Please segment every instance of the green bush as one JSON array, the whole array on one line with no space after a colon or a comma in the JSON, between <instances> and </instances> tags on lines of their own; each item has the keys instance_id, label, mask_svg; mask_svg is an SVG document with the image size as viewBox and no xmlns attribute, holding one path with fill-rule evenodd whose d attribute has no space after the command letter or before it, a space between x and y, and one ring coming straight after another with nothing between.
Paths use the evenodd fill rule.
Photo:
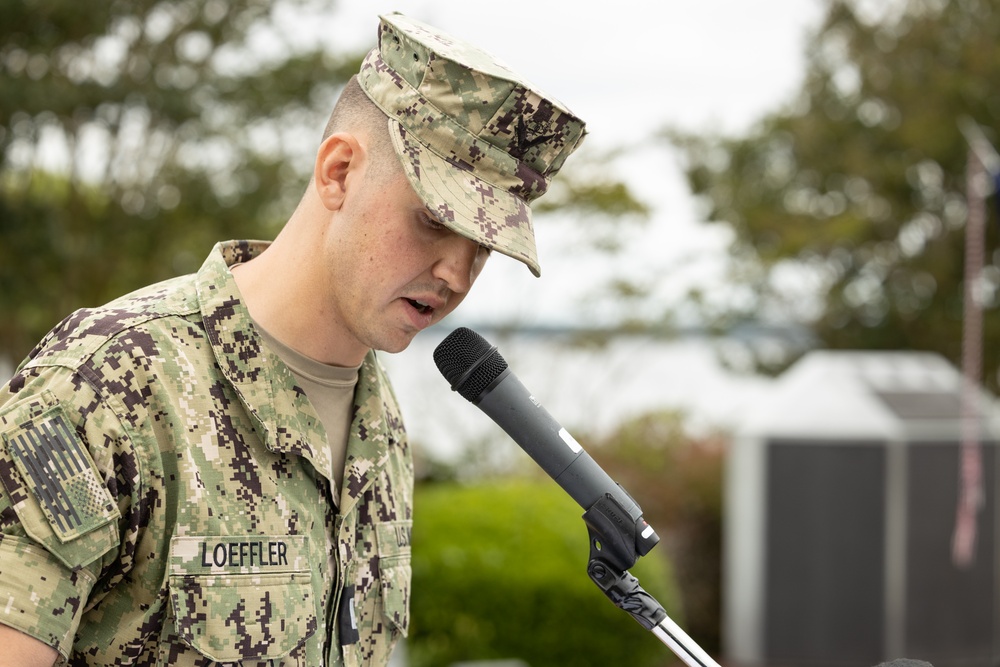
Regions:
<instances>
[{"instance_id":1,"label":"green bush","mask_svg":"<svg viewBox=\"0 0 1000 667\"><path fill-rule=\"evenodd\" d=\"M443 667L459 661L518 659L533 667L629 665L639 667L677 664L670 650L606 597L586 574L589 545L581 508L554 483L546 479L478 483L475 487L450 484L420 485L417 490L413 539L413 586L408 654L413 667ZM664 606L671 618L678 622L676 589L668 562L658 546L631 570L642 586Z\"/></svg>"}]
</instances>

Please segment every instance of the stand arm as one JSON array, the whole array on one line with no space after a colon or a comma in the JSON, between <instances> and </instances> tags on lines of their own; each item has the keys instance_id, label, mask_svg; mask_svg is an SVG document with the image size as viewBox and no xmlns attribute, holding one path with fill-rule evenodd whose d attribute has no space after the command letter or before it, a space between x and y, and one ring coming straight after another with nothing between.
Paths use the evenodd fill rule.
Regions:
<instances>
[{"instance_id":1,"label":"stand arm","mask_svg":"<svg viewBox=\"0 0 1000 667\"><path fill-rule=\"evenodd\" d=\"M663 607L641 587L638 580L626 570L658 542L658 538L642 518L628 515L613 497L599 499L583 516L590 536L590 559L588 565L588 575L615 605L628 613L645 628L651 631L689 667L720 667L717 663L668 617Z\"/></svg>"},{"instance_id":2,"label":"stand arm","mask_svg":"<svg viewBox=\"0 0 1000 667\"><path fill-rule=\"evenodd\" d=\"M664 608L640 586L638 580L627 571L619 573L613 571L610 565L598 559L592 559L588 566L588 575L617 607L627 612L646 629L651 631L667 617Z\"/></svg>"}]
</instances>

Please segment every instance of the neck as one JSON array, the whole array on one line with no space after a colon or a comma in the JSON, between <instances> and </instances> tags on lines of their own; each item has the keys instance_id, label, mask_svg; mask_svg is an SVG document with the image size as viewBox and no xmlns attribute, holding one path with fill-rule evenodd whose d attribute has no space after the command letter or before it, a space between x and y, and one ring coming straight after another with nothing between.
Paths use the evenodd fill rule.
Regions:
<instances>
[{"instance_id":1,"label":"neck","mask_svg":"<svg viewBox=\"0 0 1000 667\"><path fill-rule=\"evenodd\" d=\"M275 240L265 251L250 261L233 268L232 274L252 318L272 336L303 355L329 365L355 367L362 362L368 350L347 334L324 297L321 245L323 241L320 231L324 223L321 216L306 202L302 202Z\"/></svg>"}]
</instances>

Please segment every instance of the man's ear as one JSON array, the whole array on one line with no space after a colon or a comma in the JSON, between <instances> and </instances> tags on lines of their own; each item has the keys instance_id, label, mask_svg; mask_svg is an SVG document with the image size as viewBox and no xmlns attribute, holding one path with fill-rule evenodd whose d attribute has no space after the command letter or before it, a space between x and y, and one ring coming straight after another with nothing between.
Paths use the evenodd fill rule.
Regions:
<instances>
[{"instance_id":1,"label":"man's ear","mask_svg":"<svg viewBox=\"0 0 1000 667\"><path fill-rule=\"evenodd\" d=\"M346 133L335 133L328 137L320 146L314 167L314 181L318 196L328 210L339 210L346 196L349 186L358 176L364 157L364 149L353 135Z\"/></svg>"}]
</instances>

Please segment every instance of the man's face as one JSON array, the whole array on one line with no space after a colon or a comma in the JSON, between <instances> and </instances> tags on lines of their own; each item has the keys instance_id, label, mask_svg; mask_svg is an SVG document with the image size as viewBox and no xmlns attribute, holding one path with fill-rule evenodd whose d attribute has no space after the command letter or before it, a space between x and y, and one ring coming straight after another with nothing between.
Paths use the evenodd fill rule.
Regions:
<instances>
[{"instance_id":1,"label":"man's face","mask_svg":"<svg viewBox=\"0 0 1000 667\"><path fill-rule=\"evenodd\" d=\"M325 255L329 259L327 292L330 315L326 320L340 326L348 344L358 344L357 350L376 349L394 353L405 349L419 331L438 322L456 308L466 296L485 264L489 251L439 224L430 214L401 171L382 178L361 180L360 187L350 188L343 209L331 219Z\"/></svg>"}]
</instances>

